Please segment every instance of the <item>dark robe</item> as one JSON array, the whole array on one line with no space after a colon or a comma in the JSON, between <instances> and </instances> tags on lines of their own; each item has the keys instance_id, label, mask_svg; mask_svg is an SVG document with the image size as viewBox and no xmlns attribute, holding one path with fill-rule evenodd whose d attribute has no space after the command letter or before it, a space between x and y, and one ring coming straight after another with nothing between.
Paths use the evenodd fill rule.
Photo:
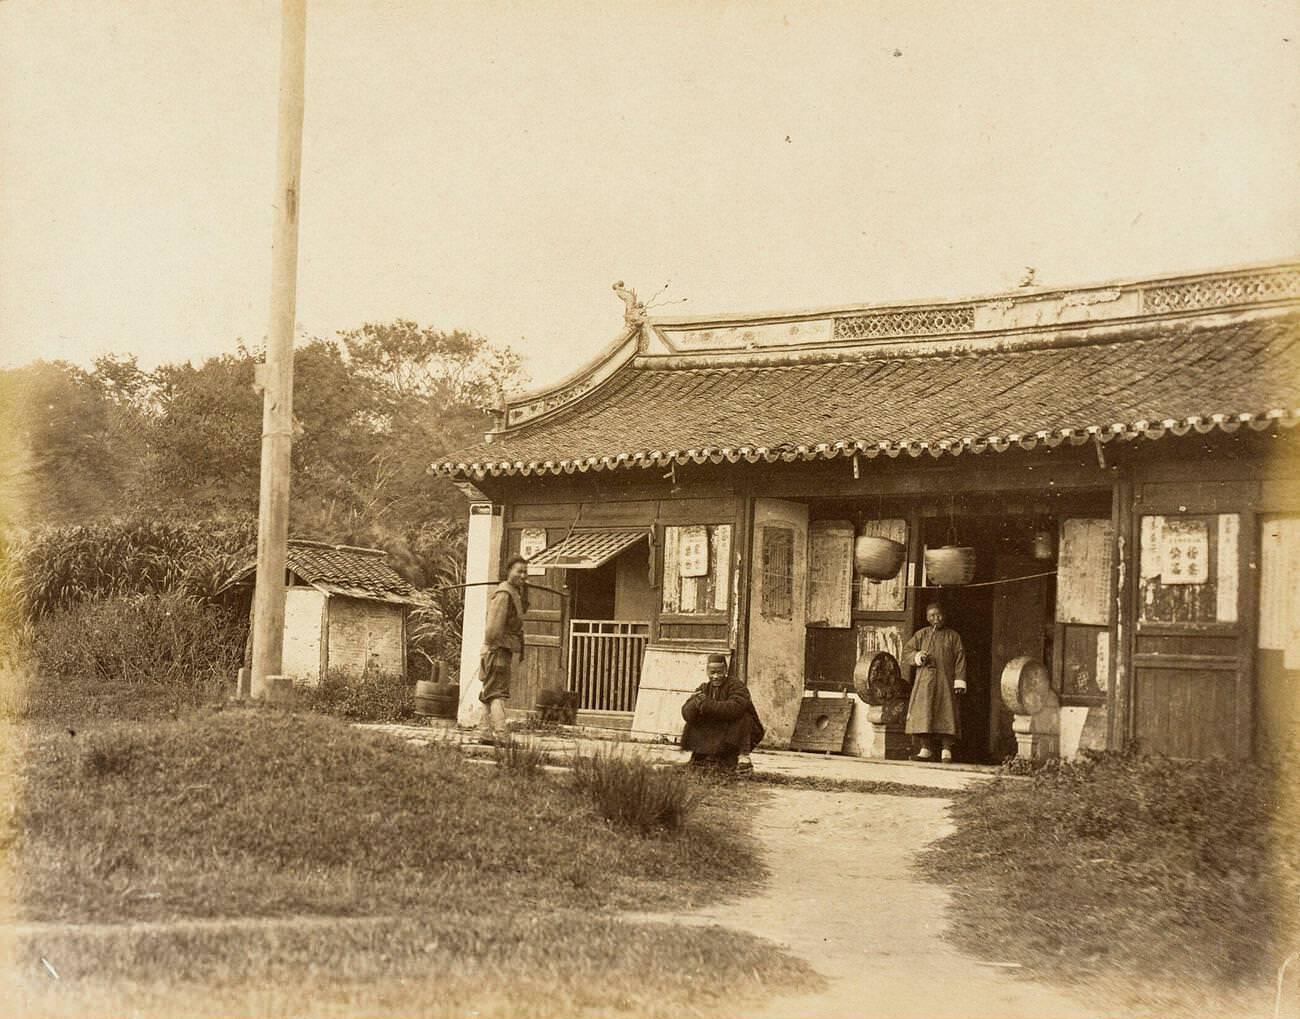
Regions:
<instances>
[{"instance_id":1,"label":"dark robe","mask_svg":"<svg viewBox=\"0 0 1300 1019\"><path fill-rule=\"evenodd\" d=\"M683 705L682 715L686 723L680 746L698 756L727 758L749 753L762 739L765 731L745 685L738 679L728 678L716 686L707 682L701 685Z\"/></svg>"},{"instance_id":2,"label":"dark robe","mask_svg":"<svg viewBox=\"0 0 1300 1019\"><path fill-rule=\"evenodd\" d=\"M937 629L927 626L913 634L901 651L902 665L915 671L908 708L905 731L910 734L960 735L959 719L955 707L954 684L958 682L965 688L966 676L964 652L960 636L950 627ZM932 662L925 666L914 666L914 654L919 651L927 651Z\"/></svg>"}]
</instances>

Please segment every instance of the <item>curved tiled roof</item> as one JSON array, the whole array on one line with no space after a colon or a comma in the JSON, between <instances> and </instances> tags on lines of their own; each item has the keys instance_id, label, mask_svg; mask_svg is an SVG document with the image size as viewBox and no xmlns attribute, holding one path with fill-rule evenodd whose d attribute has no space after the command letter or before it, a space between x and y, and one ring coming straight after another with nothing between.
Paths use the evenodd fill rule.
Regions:
<instances>
[{"instance_id":1,"label":"curved tiled roof","mask_svg":"<svg viewBox=\"0 0 1300 1019\"><path fill-rule=\"evenodd\" d=\"M638 359L562 413L504 432L433 467L455 476L555 473L666 463L815 459L860 453L866 456L953 452L1124 436L1148 435L1295 422L1300 414L1300 313L1261 317L1167 321L1028 348L858 357L830 362L659 368L648 358Z\"/></svg>"},{"instance_id":2,"label":"curved tiled roof","mask_svg":"<svg viewBox=\"0 0 1300 1019\"><path fill-rule=\"evenodd\" d=\"M386 562L386 554L383 550L331 544L290 538L286 554L286 567L307 583L329 593L361 599L413 605L423 604L426 600ZM257 571L254 560L229 583L237 583L250 578Z\"/></svg>"}]
</instances>

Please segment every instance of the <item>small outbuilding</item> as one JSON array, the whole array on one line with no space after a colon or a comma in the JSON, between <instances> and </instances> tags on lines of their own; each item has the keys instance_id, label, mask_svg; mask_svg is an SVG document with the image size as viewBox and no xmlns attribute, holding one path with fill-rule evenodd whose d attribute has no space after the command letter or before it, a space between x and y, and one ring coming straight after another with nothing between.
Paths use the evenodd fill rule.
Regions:
<instances>
[{"instance_id":1,"label":"small outbuilding","mask_svg":"<svg viewBox=\"0 0 1300 1019\"><path fill-rule=\"evenodd\" d=\"M423 604L420 594L388 564L384 550L291 539L287 550L284 648L282 670L297 683L315 686L333 669L354 677L374 671L406 677L407 617L410 607ZM255 562L244 569L229 585L246 588L250 599L257 568Z\"/></svg>"}]
</instances>

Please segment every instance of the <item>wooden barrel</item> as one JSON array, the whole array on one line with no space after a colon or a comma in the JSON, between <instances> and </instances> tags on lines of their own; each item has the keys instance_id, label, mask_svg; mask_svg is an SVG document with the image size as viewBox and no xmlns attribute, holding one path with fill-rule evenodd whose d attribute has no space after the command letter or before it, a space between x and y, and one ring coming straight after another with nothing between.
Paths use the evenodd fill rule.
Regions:
<instances>
[{"instance_id":1,"label":"wooden barrel","mask_svg":"<svg viewBox=\"0 0 1300 1019\"><path fill-rule=\"evenodd\" d=\"M446 683L421 681L416 683L414 702L414 710L417 715L440 718L456 718L458 709L460 689L459 683Z\"/></svg>"},{"instance_id":2,"label":"wooden barrel","mask_svg":"<svg viewBox=\"0 0 1300 1019\"><path fill-rule=\"evenodd\" d=\"M974 576L976 565L975 551L973 547L951 546L925 550L925 563L927 583L942 586L956 586L970 583Z\"/></svg>"},{"instance_id":3,"label":"wooden barrel","mask_svg":"<svg viewBox=\"0 0 1300 1019\"><path fill-rule=\"evenodd\" d=\"M869 704L878 705L901 695L902 686L901 673L897 659L887 651L866 652L859 660L854 670L854 687L858 697Z\"/></svg>"},{"instance_id":4,"label":"wooden barrel","mask_svg":"<svg viewBox=\"0 0 1300 1019\"><path fill-rule=\"evenodd\" d=\"M900 542L887 538L870 535L862 535L856 538L854 549L854 559L855 569L859 576L876 581L888 580L897 576L905 557L905 546Z\"/></svg>"},{"instance_id":5,"label":"wooden barrel","mask_svg":"<svg viewBox=\"0 0 1300 1019\"><path fill-rule=\"evenodd\" d=\"M1013 659L1006 664L1001 675L1000 685L1003 701L1013 713L1021 715L1035 715L1051 701L1053 694L1050 683L1050 673L1042 663L1028 656L1022 656Z\"/></svg>"}]
</instances>

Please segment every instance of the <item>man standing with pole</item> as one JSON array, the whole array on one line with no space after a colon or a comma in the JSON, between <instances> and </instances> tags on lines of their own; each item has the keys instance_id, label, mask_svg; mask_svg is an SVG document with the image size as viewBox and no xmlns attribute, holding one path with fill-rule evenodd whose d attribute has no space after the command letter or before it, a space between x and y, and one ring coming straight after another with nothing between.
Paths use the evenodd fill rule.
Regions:
<instances>
[{"instance_id":1,"label":"man standing with pole","mask_svg":"<svg viewBox=\"0 0 1300 1019\"><path fill-rule=\"evenodd\" d=\"M257 699L272 693L268 679L279 676L282 665L293 404L293 344L296 309L296 287L305 64L306 0L281 0L282 25L275 210L272 250L270 318L266 360L261 373L264 400L259 507L258 556L254 602L251 693Z\"/></svg>"}]
</instances>

